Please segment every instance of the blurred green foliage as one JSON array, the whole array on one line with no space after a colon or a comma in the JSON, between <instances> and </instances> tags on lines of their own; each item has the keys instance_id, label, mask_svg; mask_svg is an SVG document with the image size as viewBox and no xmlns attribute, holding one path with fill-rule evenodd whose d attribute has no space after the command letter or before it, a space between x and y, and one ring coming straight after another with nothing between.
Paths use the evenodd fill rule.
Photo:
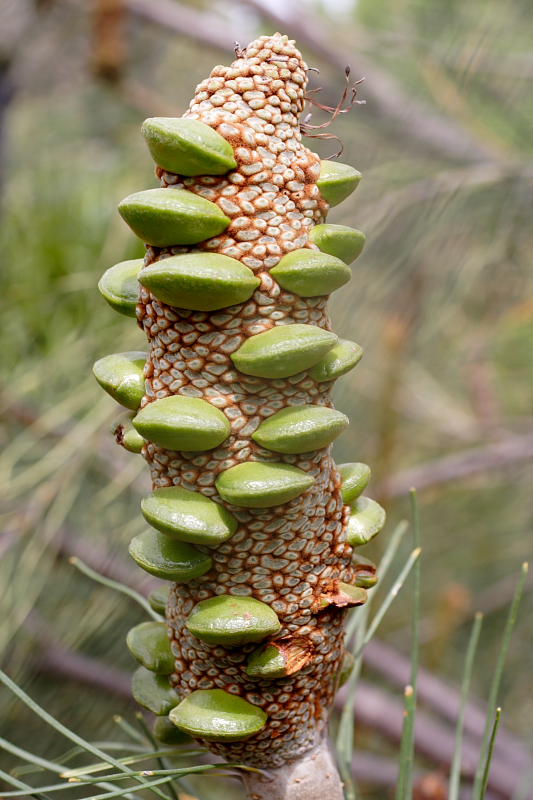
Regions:
<instances>
[{"instance_id":1,"label":"blurred green foliage","mask_svg":"<svg viewBox=\"0 0 533 800\"><path fill-rule=\"evenodd\" d=\"M137 326L110 312L95 288L99 276L111 264L143 253L115 212L117 202L131 191L155 185L151 162L138 131L143 117L161 112L182 114L195 85L218 60L230 61L232 40L226 54L133 17L127 18L122 80L106 83L92 73L89 4L46 2L9 59L15 91L6 109L0 245L3 257L1 350L4 367L1 387L0 480L7 491L2 530L0 644L7 670L49 710L88 738L104 739L116 732L111 713L133 714L128 701L55 673L46 656L56 643L113 668L133 669L123 641L128 628L143 618L139 608L79 575L66 559L81 548L104 568L127 564L126 544L142 527L138 499L148 479L142 460L114 449L110 429L117 410L89 375L94 359L109 352L146 347ZM407 513L407 499L387 490L406 469L426 463L428 476L442 457L504 441L519 443L532 435L533 324L531 128L533 62L527 52L533 25L524 1L359 0L337 30L338 44L353 52L352 75L357 80L358 53L393 78L405 98L415 98L478 141L485 157L455 159L410 137L409 107L402 124L372 106L372 68L358 94L369 99L331 126L344 144L342 159L363 171L360 190L331 214L330 221L354 225L367 233L367 249L353 266L353 281L331 299L331 314L337 333L360 342L366 353L360 366L336 385L336 404L353 422L335 447L337 461L362 460L374 465L373 491L387 504L392 525ZM423 662L448 679L459 681L469 619L480 603L488 611L473 692L486 696L510 592L503 582L531 552L531 472L519 458L494 468L483 466L470 475L435 482L419 492L423 535ZM529 742L531 735L530 647L532 604L528 593L504 679L504 722ZM17 744L31 743L40 754L55 758L62 746L6 693L0 703L0 731ZM200 3L210 24L236 24L235 39L272 30L249 3ZM309 64L320 66L323 102L334 103L344 80L327 60L302 46ZM403 649L410 604L400 599L388 614L380 634ZM326 29L335 30L336 14L327 4L304 4ZM358 732L359 745L385 754L391 749L370 731ZM205 777L201 784L204 799L222 796ZM308 143L325 157L335 145L311 139ZM378 541L367 555L379 555L384 545Z\"/></svg>"}]
</instances>

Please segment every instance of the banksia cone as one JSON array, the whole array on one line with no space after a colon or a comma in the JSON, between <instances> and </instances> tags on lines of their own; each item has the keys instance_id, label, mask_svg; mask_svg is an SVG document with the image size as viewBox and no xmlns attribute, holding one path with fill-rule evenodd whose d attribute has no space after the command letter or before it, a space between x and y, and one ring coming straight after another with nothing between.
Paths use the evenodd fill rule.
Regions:
<instances>
[{"instance_id":1,"label":"banksia cone","mask_svg":"<svg viewBox=\"0 0 533 800\"><path fill-rule=\"evenodd\" d=\"M167 602L159 591L152 599L155 610L166 611L168 635L163 622L144 623L130 631L127 644L140 665L133 680L136 699L162 717L155 730L166 742L183 730L226 759L269 769L272 784L250 784L251 797L296 797L341 797L341 789L322 746L334 693L347 672L342 629L347 609L362 604L377 578L372 563L354 557L354 547L367 542L384 525L384 513L376 502L361 496L371 476L366 464L334 465L330 445L349 422L331 403L332 382L357 364L363 352L355 343L337 339L326 312L327 295L350 279L349 263L362 251L364 234L346 226L325 224L326 211L354 191L361 175L348 165L322 160L303 145L299 119L304 106L308 70L293 42L280 34L256 40L228 67L218 66L198 88L185 117L147 119L141 129L154 160L161 187L135 193L119 203L120 214L147 246L145 261L125 261L107 270L98 288L113 309L136 318L148 337L150 352L110 355L95 363L95 376L106 391L135 414L116 425L117 442L145 456L152 472L153 492L141 502L149 528L130 543L130 554L143 569L171 583ZM310 753L319 765L294 775Z\"/></svg>"}]
</instances>

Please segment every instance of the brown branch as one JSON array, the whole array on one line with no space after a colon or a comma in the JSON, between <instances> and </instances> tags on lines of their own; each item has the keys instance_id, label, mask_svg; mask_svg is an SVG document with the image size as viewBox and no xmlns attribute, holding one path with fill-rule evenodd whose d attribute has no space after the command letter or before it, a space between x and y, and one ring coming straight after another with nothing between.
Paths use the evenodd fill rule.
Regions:
<instances>
[{"instance_id":1,"label":"brown branch","mask_svg":"<svg viewBox=\"0 0 533 800\"><path fill-rule=\"evenodd\" d=\"M394 121L408 138L439 154L453 159L492 160L495 155L461 126L447 117L442 116L405 92L391 76L359 53L354 58L354 53L339 46L338 37L326 24L325 20L314 17L308 6L304 7L296 0L284 4L283 12L274 9L264 0L243 0L259 11L263 16L284 29L337 70L341 71L350 63L353 72L369 78L366 93L370 108Z\"/></svg>"},{"instance_id":2,"label":"brown branch","mask_svg":"<svg viewBox=\"0 0 533 800\"><path fill-rule=\"evenodd\" d=\"M150 22L186 37L201 44L206 44L229 54L233 49L235 38L235 31L219 19L213 25L213 16L194 10L192 7L168 0L126 0L126 5L132 13Z\"/></svg>"},{"instance_id":3,"label":"brown branch","mask_svg":"<svg viewBox=\"0 0 533 800\"><path fill-rule=\"evenodd\" d=\"M410 660L394 647L378 639L373 639L366 647L364 653L365 664L380 675L390 681L395 685L402 688L409 683L411 672ZM456 723L460 706L460 695L456 689L422 667L418 672L417 688L419 699L452 723ZM521 740L507 729L500 729L496 740L495 751L521 768L531 760L531 755ZM484 704L471 701L467 703L464 725L465 732L475 739L481 740L484 732L487 710ZM513 579L513 589L517 580Z\"/></svg>"},{"instance_id":4,"label":"brown branch","mask_svg":"<svg viewBox=\"0 0 533 800\"><path fill-rule=\"evenodd\" d=\"M403 496L413 487L420 491L476 474L494 470L506 469L515 464L533 458L533 432L519 436L513 435L485 446L466 450L405 470L393 476L377 490L391 497Z\"/></svg>"},{"instance_id":5,"label":"brown branch","mask_svg":"<svg viewBox=\"0 0 533 800\"><path fill-rule=\"evenodd\" d=\"M401 739L404 714L404 709L402 701L365 682L360 682L356 691L355 704L355 716L358 723L379 732L388 739L398 743ZM449 770L453 757L455 745L455 733L453 729L435 721L425 712L418 710L415 727L415 749L418 754L426 757L436 764ZM533 765L531 760L520 768L495 752L489 783L490 788L507 798L512 797L513 793L520 785L520 781ZM465 736L463 743L462 771L465 777L472 779L475 774L479 758L480 742ZM346 690L341 689L336 698L335 707L340 710L346 701Z\"/></svg>"}]
</instances>

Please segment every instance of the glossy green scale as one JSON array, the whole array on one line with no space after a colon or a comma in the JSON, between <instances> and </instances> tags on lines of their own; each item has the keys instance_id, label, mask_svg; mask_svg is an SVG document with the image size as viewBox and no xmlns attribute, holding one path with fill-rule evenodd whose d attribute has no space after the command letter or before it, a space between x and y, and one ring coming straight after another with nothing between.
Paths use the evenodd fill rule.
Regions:
<instances>
[{"instance_id":1,"label":"glossy green scale","mask_svg":"<svg viewBox=\"0 0 533 800\"><path fill-rule=\"evenodd\" d=\"M183 541L214 547L224 542L234 534L238 526L237 520L224 507L198 492L194 492L174 486L156 489L141 501L141 510L148 523L163 533Z\"/></svg>"},{"instance_id":2,"label":"glossy green scale","mask_svg":"<svg viewBox=\"0 0 533 800\"><path fill-rule=\"evenodd\" d=\"M334 441L349 424L348 418L340 412L331 408L315 405L286 407L262 422L252 436L252 439L266 449L286 454L299 454L326 447Z\"/></svg>"},{"instance_id":3,"label":"glossy green scale","mask_svg":"<svg viewBox=\"0 0 533 800\"><path fill-rule=\"evenodd\" d=\"M215 484L218 492L225 501L234 505L249 508L268 508L283 504L297 497L310 488L314 482L314 478L299 468L283 463L245 462L230 468L219 475Z\"/></svg>"},{"instance_id":4,"label":"glossy green scale","mask_svg":"<svg viewBox=\"0 0 533 800\"><path fill-rule=\"evenodd\" d=\"M324 223L313 226L309 232L309 241L316 245L322 252L335 256L347 264L351 264L362 252L366 239L365 235L360 230L343 225Z\"/></svg>"},{"instance_id":5,"label":"glossy green scale","mask_svg":"<svg viewBox=\"0 0 533 800\"><path fill-rule=\"evenodd\" d=\"M160 247L195 244L222 233L230 223L230 219L226 217L217 205L206 199L187 190L168 188L154 188L131 194L119 203L119 213L135 234L149 245Z\"/></svg>"},{"instance_id":6,"label":"glossy green scale","mask_svg":"<svg viewBox=\"0 0 533 800\"><path fill-rule=\"evenodd\" d=\"M192 610L187 618L186 627L194 635L207 644L234 647L254 642L259 642L270 636L279 632L281 625L276 614L268 605L248 596L219 595L199 602Z\"/></svg>"},{"instance_id":7,"label":"glossy green scale","mask_svg":"<svg viewBox=\"0 0 533 800\"><path fill-rule=\"evenodd\" d=\"M117 402L129 409L134 410L138 408L144 394L144 368L146 361L146 353L138 351L131 351L106 356L96 361L93 367L93 373L97 381L104 390Z\"/></svg>"},{"instance_id":8,"label":"glossy green scale","mask_svg":"<svg viewBox=\"0 0 533 800\"><path fill-rule=\"evenodd\" d=\"M343 502L349 504L358 498L367 487L371 477L371 471L369 466L361 462L349 462L337 466L342 481L341 490Z\"/></svg>"},{"instance_id":9,"label":"glossy green scale","mask_svg":"<svg viewBox=\"0 0 533 800\"><path fill-rule=\"evenodd\" d=\"M173 724L168 716L158 716L155 720L152 729L152 733L157 740L166 744L173 745L183 745L191 742L191 738L189 735Z\"/></svg>"},{"instance_id":10,"label":"glossy green scale","mask_svg":"<svg viewBox=\"0 0 533 800\"><path fill-rule=\"evenodd\" d=\"M212 559L207 555L186 543L175 540L154 530L148 530L134 537L129 546L129 553L136 563L143 569L156 577L166 580L184 583L199 577L209 571L212 565Z\"/></svg>"},{"instance_id":11,"label":"glossy green scale","mask_svg":"<svg viewBox=\"0 0 533 800\"><path fill-rule=\"evenodd\" d=\"M145 441L135 429L132 423L132 415L126 414L114 422L112 432L115 437L116 442L126 449L129 452L137 454L141 453Z\"/></svg>"},{"instance_id":12,"label":"glossy green scale","mask_svg":"<svg viewBox=\"0 0 533 800\"><path fill-rule=\"evenodd\" d=\"M176 691L172 687L167 676L157 674L141 666L134 673L132 679L132 694L137 703L158 716L163 715L168 715L171 710L176 706L179 701L179 697Z\"/></svg>"},{"instance_id":13,"label":"glossy green scale","mask_svg":"<svg viewBox=\"0 0 533 800\"><path fill-rule=\"evenodd\" d=\"M308 371L310 376L316 381L320 383L334 380L345 374L356 366L362 358L363 353L363 349L357 344L348 340L339 340L338 343L329 350L318 363L317 363Z\"/></svg>"},{"instance_id":14,"label":"glossy green scale","mask_svg":"<svg viewBox=\"0 0 533 800\"><path fill-rule=\"evenodd\" d=\"M179 395L175 395L153 401L140 410L133 420L133 425L141 436L159 446L169 450L190 451L204 451L218 447L230 434L230 425L228 419L217 407L202 399Z\"/></svg>"},{"instance_id":15,"label":"glossy green scale","mask_svg":"<svg viewBox=\"0 0 533 800\"><path fill-rule=\"evenodd\" d=\"M265 332L249 337L231 357L237 369L247 375L266 378L286 378L308 369L322 359L330 349L337 344L338 338L335 334L313 325L303 324L278 325Z\"/></svg>"},{"instance_id":16,"label":"glossy green scale","mask_svg":"<svg viewBox=\"0 0 533 800\"><path fill-rule=\"evenodd\" d=\"M171 712L169 716L172 723L193 737L216 742L228 742L245 740L259 732L265 726L268 716L263 710L240 697L220 689L196 690L183 699Z\"/></svg>"},{"instance_id":17,"label":"glossy green scale","mask_svg":"<svg viewBox=\"0 0 533 800\"><path fill-rule=\"evenodd\" d=\"M314 250L302 248L286 254L271 271L272 275L283 289L303 297L310 297L326 295L346 284L351 279L351 271L345 262L335 256Z\"/></svg>"},{"instance_id":18,"label":"glossy green scale","mask_svg":"<svg viewBox=\"0 0 533 800\"><path fill-rule=\"evenodd\" d=\"M221 254L197 252L163 258L143 268L139 275L139 282L161 301L175 307L199 311L213 311L244 302L250 298L260 282L250 269L237 260Z\"/></svg>"},{"instance_id":19,"label":"glossy green scale","mask_svg":"<svg viewBox=\"0 0 533 800\"><path fill-rule=\"evenodd\" d=\"M170 590L170 586L167 584L163 584L155 588L148 594L148 601L152 610L164 616L166 611Z\"/></svg>"},{"instance_id":20,"label":"glossy green scale","mask_svg":"<svg viewBox=\"0 0 533 800\"><path fill-rule=\"evenodd\" d=\"M170 675L174 670L174 657L172 653L166 624L162 622L151 621L140 624L129 630L126 640L127 647L134 658L147 669L160 675Z\"/></svg>"},{"instance_id":21,"label":"glossy green scale","mask_svg":"<svg viewBox=\"0 0 533 800\"><path fill-rule=\"evenodd\" d=\"M322 160L320 174L317 185L322 196L328 203L332 207L336 206L349 196L357 187L361 179L361 173L352 167L348 165L335 161L327 160Z\"/></svg>"},{"instance_id":22,"label":"glossy green scale","mask_svg":"<svg viewBox=\"0 0 533 800\"><path fill-rule=\"evenodd\" d=\"M338 674L338 680L337 687L339 688L345 684L349 679L352 673L355 666L355 659L353 654L349 651L345 651L342 659L340 668Z\"/></svg>"},{"instance_id":23,"label":"glossy green scale","mask_svg":"<svg viewBox=\"0 0 533 800\"><path fill-rule=\"evenodd\" d=\"M98 288L102 296L115 311L126 316L135 318L139 293L138 274L144 263L144 259L135 259L121 262L108 269L102 276L98 284Z\"/></svg>"},{"instance_id":24,"label":"glossy green scale","mask_svg":"<svg viewBox=\"0 0 533 800\"><path fill-rule=\"evenodd\" d=\"M386 514L383 508L375 501L367 497L361 496L352 505L352 512L349 518L347 529L347 539L351 546L359 546L365 544L377 535L382 529L386 520Z\"/></svg>"},{"instance_id":25,"label":"glossy green scale","mask_svg":"<svg viewBox=\"0 0 533 800\"><path fill-rule=\"evenodd\" d=\"M166 170L186 176L207 175L222 175L237 166L230 143L212 128L198 120L186 118L155 117L146 119L142 125L141 132L146 141L151 154L156 164Z\"/></svg>"}]
</instances>

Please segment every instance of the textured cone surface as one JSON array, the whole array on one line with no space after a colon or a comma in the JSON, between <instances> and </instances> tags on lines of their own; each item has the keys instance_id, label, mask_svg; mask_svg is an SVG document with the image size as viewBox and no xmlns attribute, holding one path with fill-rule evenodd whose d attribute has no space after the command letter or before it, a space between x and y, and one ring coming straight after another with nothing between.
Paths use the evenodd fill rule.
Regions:
<instances>
[{"instance_id":1,"label":"textured cone surface","mask_svg":"<svg viewBox=\"0 0 533 800\"><path fill-rule=\"evenodd\" d=\"M316 406L299 406L282 409L260 425L254 434L252 438L262 446L272 451L290 454L303 453L329 446L349 424L348 418L340 412L326 407Z\"/></svg>"},{"instance_id":2,"label":"textured cone surface","mask_svg":"<svg viewBox=\"0 0 533 800\"><path fill-rule=\"evenodd\" d=\"M139 292L138 277L139 272L143 265L143 259L136 259L118 263L104 273L98 284L98 289L103 297L114 310L126 316L136 317L136 306Z\"/></svg>"},{"instance_id":3,"label":"textured cone surface","mask_svg":"<svg viewBox=\"0 0 533 800\"><path fill-rule=\"evenodd\" d=\"M174 661L167 633L166 623L154 622L141 623L129 631L126 640L129 651L138 662L147 669L161 675L168 675L172 673L174 668Z\"/></svg>"},{"instance_id":4,"label":"textured cone surface","mask_svg":"<svg viewBox=\"0 0 533 800\"><path fill-rule=\"evenodd\" d=\"M309 372L310 376L316 381L320 383L335 380L355 367L359 362L363 354L362 348L355 343L347 340L339 340L338 344L331 348L328 352Z\"/></svg>"},{"instance_id":5,"label":"textured cone surface","mask_svg":"<svg viewBox=\"0 0 533 800\"><path fill-rule=\"evenodd\" d=\"M288 326L310 326L326 335L324 356L338 339L332 334L324 296L304 298L282 289L270 272L286 253L305 247L316 252L308 234L314 225L323 223L328 207L317 186L321 160L303 145L298 121L304 105L307 69L293 43L281 35L259 38L230 66L216 66L209 77L200 84L185 116L209 125L231 144L238 168L217 179L212 175L195 178L158 170L164 192L184 190L215 203L230 222L223 232L191 249L177 241L147 250L146 265L187 252L218 253L238 260L262 281L250 299L241 305L209 313L168 306L141 286L138 316L150 343L143 408L169 395L197 397L223 411L232 426L229 438L207 453L175 452L149 441L143 451L151 467L153 488L176 486L205 495L229 508L240 524L233 536L212 551L212 568L196 580L172 587L167 612L177 664L172 680L184 698L199 690L222 689L268 715L265 725L250 740L210 744L210 748L226 760L266 767L279 766L309 750L324 732L333 698L342 654L344 609L333 606L315 614L312 604L336 578L353 585L356 571L344 533L349 510L342 502L339 477L328 449L281 457L262 448L250 437L264 419L288 405L331 406L327 374L323 384L312 377L309 366L299 363L281 374L247 375L231 357L256 335ZM257 645L230 648L205 644L187 629L185 621L197 602L222 594L259 599L275 612L282 626L279 637L302 637L315 651L307 667L282 680L264 681L246 675L247 658ZM281 461L302 471L312 482L308 489L284 504L265 508L235 508L217 492L218 477L239 464ZM288 361L299 359L297 347Z\"/></svg>"},{"instance_id":6,"label":"textured cone surface","mask_svg":"<svg viewBox=\"0 0 533 800\"><path fill-rule=\"evenodd\" d=\"M250 462L234 466L220 475L216 482L217 489L221 497L229 503L247 508L267 508L280 505L294 499L307 490L313 483L313 478L297 467L280 463L271 463Z\"/></svg>"},{"instance_id":7,"label":"textured cone surface","mask_svg":"<svg viewBox=\"0 0 533 800\"><path fill-rule=\"evenodd\" d=\"M347 529L347 536L348 540L352 546L357 546L365 544L377 535L382 529L386 520L386 515L384 509L375 501L367 497L359 497L352 506L352 512L349 519Z\"/></svg>"},{"instance_id":8,"label":"textured cone surface","mask_svg":"<svg viewBox=\"0 0 533 800\"><path fill-rule=\"evenodd\" d=\"M230 434L230 424L222 412L212 405L202 399L177 396L158 400L142 409L133 420L133 424L137 431L145 438L156 444L171 450L202 451L211 449L221 444Z\"/></svg>"},{"instance_id":9,"label":"textured cone surface","mask_svg":"<svg viewBox=\"0 0 533 800\"><path fill-rule=\"evenodd\" d=\"M264 727L268 715L263 711L245 700L222 690L197 690L184 699L170 714L171 721L177 726L192 736L210 741L240 741L256 734Z\"/></svg>"},{"instance_id":10,"label":"textured cone surface","mask_svg":"<svg viewBox=\"0 0 533 800\"><path fill-rule=\"evenodd\" d=\"M349 196L357 187L361 178L361 174L355 169L349 165L333 161L322 161L319 180L317 181L318 187L324 199L328 202L330 206L336 206Z\"/></svg>"},{"instance_id":11,"label":"textured cone surface","mask_svg":"<svg viewBox=\"0 0 533 800\"><path fill-rule=\"evenodd\" d=\"M348 264L352 263L362 252L366 238L364 234L358 230L344 225L328 224L315 225L310 232L310 239L322 252L335 256Z\"/></svg>"},{"instance_id":12,"label":"textured cone surface","mask_svg":"<svg viewBox=\"0 0 533 800\"><path fill-rule=\"evenodd\" d=\"M149 189L127 196L119 205L119 212L132 231L147 243L156 246L163 247L173 244L194 244L222 232L228 225L230 221L216 205L205 199L185 190L167 191L160 189Z\"/></svg>"},{"instance_id":13,"label":"textured cone surface","mask_svg":"<svg viewBox=\"0 0 533 800\"><path fill-rule=\"evenodd\" d=\"M328 294L339 288L350 280L351 270L340 258L324 253L302 249L286 255L272 271L272 274L283 288L303 297L310 297Z\"/></svg>"},{"instance_id":14,"label":"textured cone surface","mask_svg":"<svg viewBox=\"0 0 533 800\"><path fill-rule=\"evenodd\" d=\"M208 546L217 546L234 534L238 524L234 517L223 507L198 492L192 492L176 487L156 489L152 494L142 500L141 505L142 512L148 523L160 531L181 540Z\"/></svg>"},{"instance_id":15,"label":"textured cone surface","mask_svg":"<svg viewBox=\"0 0 533 800\"><path fill-rule=\"evenodd\" d=\"M231 145L222 136L205 124L193 119L156 117L145 120L141 130L154 161L163 169L189 176L211 174L222 175L237 166Z\"/></svg>"},{"instance_id":16,"label":"textured cone surface","mask_svg":"<svg viewBox=\"0 0 533 800\"><path fill-rule=\"evenodd\" d=\"M235 597L228 595L224 595L199 602L191 612L186 623L188 630L204 642L215 645L220 644L230 647L262 641L268 636L278 633L281 627L277 616L273 610L266 604L249 597Z\"/></svg>"},{"instance_id":17,"label":"textured cone surface","mask_svg":"<svg viewBox=\"0 0 533 800\"><path fill-rule=\"evenodd\" d=\"M157 262L143 269L138 280L160 300L173 306L199 311L212 311L237 304L249 299L259 284L259 279L255 277L252 271L236 260L219 254L196 253L170 257Z\"/></svg>"},{"instance_id":18,"label":"textured cone surface","mask_svg":"<svg viewBox=\"0 0 533 800\"><path fill-rule=\"evenodd\" d=\"M210 557L193 547L185 543L172 540L168 537L155 531L147 531L133 538L130 544L129 551L130 555L141 568L155 576L166 580L187 582L199 577L211 569L212 561Z\"/></svg>"}]
</instances>

